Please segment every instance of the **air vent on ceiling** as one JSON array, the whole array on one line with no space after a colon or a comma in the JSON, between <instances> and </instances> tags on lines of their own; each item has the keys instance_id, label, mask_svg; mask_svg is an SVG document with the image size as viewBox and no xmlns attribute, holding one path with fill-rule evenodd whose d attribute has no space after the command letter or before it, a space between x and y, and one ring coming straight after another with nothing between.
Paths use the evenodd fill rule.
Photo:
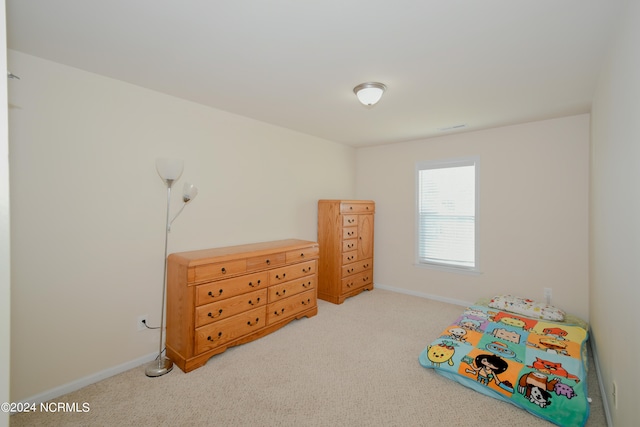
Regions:
<instances>
[{"instance_id":1,"label":"air vent on ceiling","mask_svg":"<svg viewBox=\"0 0 640 427\"><path fill-rule=\"evenodd\" d=\"M459 125L455 125L446 127L438 128L439 131L449 131L462 129L466 127L468 125L464 124L457 124Z\"/></svg>"}]
</instances>

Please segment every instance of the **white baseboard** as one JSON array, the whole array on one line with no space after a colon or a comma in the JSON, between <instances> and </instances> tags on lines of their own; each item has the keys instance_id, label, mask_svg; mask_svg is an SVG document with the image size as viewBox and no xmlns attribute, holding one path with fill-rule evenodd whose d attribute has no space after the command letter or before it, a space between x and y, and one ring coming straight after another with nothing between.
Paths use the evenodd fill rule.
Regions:
<instances>
[{"instance_id":1,"label":"white baseboard","mask_svg":"<svg viewBox=\"0 0 640 427\"><path fill-rule=\"evenodd\" d=\"M600 391L603 402L603 404L607 425L609 427L613 426L608 400L608 396L604 386L597 350L597 347L594 339L593 334L589 333L589 338L592 355L594 362L596 372Z\"/></svg>"},{"instance_id":2,"label":"white baseboard","mask_svg":"<svg viewBox=\"0 0 640 427\"><path fill-rule=\"evenodd\" d=\"M472 302L454 299L419 292L390 286L382 284L376 282L373 287L394 292L410 295L438 301L457 305L462 306L467 306L475 304Z\"/></svg>"},{"instance_id":3,"label":"white baseboard","mask_svg":"<svg viewBox=\"0 0 640 427\"><path fill-rule=\"evenodd\" d=\"M107 369L52 389L31 397L22 401L22 403L32 403L38 405L41 403L49 401L61 396L72 392L120 373L124 372L152 361L157 357L158 353L156 352ZM144 371L141 371L141 375L144 375Z\"/></svg>"}]
</instances>

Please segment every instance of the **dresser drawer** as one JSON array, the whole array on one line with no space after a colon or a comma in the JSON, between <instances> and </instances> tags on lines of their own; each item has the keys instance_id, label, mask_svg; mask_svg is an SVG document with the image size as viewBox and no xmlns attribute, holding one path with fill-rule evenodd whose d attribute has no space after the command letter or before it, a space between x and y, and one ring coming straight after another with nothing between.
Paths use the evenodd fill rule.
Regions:
<instances>
[{"instance_id":1,"label":"dresser drawer","mask_svg":"<svg viewBox=\"0 0 640 427\"><path fill-rule=\"evenodd\" d=\"M228 279L196 286L196 306L218 301L255 290L265 288L268 284L268 272L261 272L232 279Z\"/></svg>"},{"instance_id":2,"label":"dresser drawer","mask_svg":"<svg viewBox=\"0 0 640 427\"><path fill-rule=\"evenodd\" d=\"M357 227L344 227L342 232L343 238L344 239L356 239L358 235L358 232Z\"/></svg>"},{"instance_id":3,"label":"dresser drawer","mask_svg":"<svg viewBox=\"0 0 640 427\"><path fill-rule=\"evenodd\" d=\"M209 280L214 280L232 276L246 272L246 260L242 259L243 260L237 260L221 263L200 265L195 267L195 281L198 282Z\"/></svg>"},{"instance_id":4,"label":"dresser drawer","mask_svg":"<svg viewBox=\"0 0 640 427\"><path fill-rule=\"evenodd\" d=\"M220 346L262 328L266 325L266 308L262 307L240 314L196 329L195 333L196 337L196 353L200 353Z\"/></svg>"},{"instance_id":5,"label":"dresser drawer","mask_svg":"<svg viewBox=\"0 0 640 427\"><path fill-rule=\"evenodd\" d=\"M293 316L316 306L316 290L310 290L278 301L272 304L270 303L267 308L267 325L274 323Z\"/></svg>"},{"instance_id":6,"label":"dresser drawer","mask_svg":"<svg viewBox=\"0 0 640 427\"><path fill-rule=\"evenodd\" d=\"M269 281L270 285L274 285L298 278L313 274L316 272L316 260L296 264L289 266L275 269L269 271Z\"/></svg>"},{"instance_id":7,"label":"dresser drawer","mask_svg":"<svg viewBox=\"0 0 640 427\"><path fill-rule=\"evenodd\" d=\"M357 203L344 202L340 204L340 213L374 213L375 209L375 205L373 202Z\"/></svg>"},{"instance_id":8,"label":"dresser drawer","mask_svg":"<svg viewBox=\"0 0 640 427\"><path fill-rule=\"evenodd\" d=\"M355 251L344 252L342 256L342 264L344 265L357 261L358 257L357 256L358 252L354 250Z\"/></svg>"},{"instance_id":9,"label":"dresser drawer","mask_svg":"<svg viewBox=\"0 0 640 427\"><path fill-rule=\"evenodd\" d=\"M270 286L268 289L269 303L309 290L316 288L316 275L313 275L293 280L278 285Z\"/></svg>"},{"instance_id":10,"label":"dresser drawer","mask_svg":"<svg viewBox=\"0 0 640 427\"><path fill-rule=\"evenodd\" d=\"M195 315L195 327L197 328L213 322L222 320L251 309L266 305L267 301L267 289L265 289L244 294L197 307Z\"/></svg>"},{"instance_id":11,"label":"dresser drawer","mask_svg":"<svg viewBox=\"0 0 640 427\"><path fill-rule=\"evenodd\" d=\"M253 271L258 270L265 269L278 266L285 264L285 253L277 253L263 256L253 257L247 259L247 271Z\"/></svg>"},{"instance_id":12,"label":"dresser drawer","mask_svg":"<svg viewBox=\"0 0 640 427\"><path fill-rule=\"evenodd\" d=\"M313 259L318 258L319 254L319 246L314 246L312 247L305 248L298 250L294 251L290 251L286 253L286 263L290 263L299 261L303 261L307 259Z\"/></svg>"},{"instance_id":13,"label":"dresser drawer","mask_svg":"<svg viewBox=\"0 0 640 427\"><path fill-rule=\"evenodd\" d=\"M342 266L342 277L344 277L355 274L363 272L363 271L372 269L372 259L370 258L361 261L357 261L353 263Z\"/></svg>"},{"instance_id":14,"label":"dresser drawer","mask_svg":"<svg viewBox=\"0 0 640 427\"><path fill-rule=\"evenodd\" d=\"M342 279L342 292L347 292L364 286L372 283L373 272L372 270L368 270L361 273L350 276Z\"/></svg>"},{"instance_id":15,"label":"dresser drawer","mask_svg":"<svg viewBox=\"0 0 640 427\"><path fill-rule=\"evenodd\" d=\"M343 240L342 244L342 248L343 252L351 251L357 249L357 239L351 239L347 240Z\"/></svg>"},{"instance_id":16,"label":"dresser drawer","mask_svg":"<svg viewBox=\"0 0 640 427\"><path fill-rule=\"evenodd\" d=\"M356 226L357 226L358 216L356 215L343 215L343 227Z\"/></svg>"}]
</instances>

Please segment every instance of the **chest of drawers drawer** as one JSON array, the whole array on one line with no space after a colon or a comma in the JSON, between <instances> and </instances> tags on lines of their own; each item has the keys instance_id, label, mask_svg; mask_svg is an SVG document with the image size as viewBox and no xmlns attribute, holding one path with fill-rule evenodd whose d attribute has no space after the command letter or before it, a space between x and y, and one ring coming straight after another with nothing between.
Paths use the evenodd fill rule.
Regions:
<instances>
[{"instance_id":1,"label":"chest of drawers drawer","mask_svg":"<svg viewBox=\"0 0 640 427\"><path fill-rule=\"evenodd\" d=\"M270 285L274 285L305 276L316 273L316 260L306 262L300 263L285 267L274 269L269 271L269 281Z\"/></svg>"},{"instance_id":2,"label":"chest of drawers drawer","mask_svg":"<svg viewBox=\"0 0 640 427\"><path fill-rule=\"evenodd\" d=\"M342 243L342 250L343 252L347 252L352 251L357 249L357 239L350 239L348 240L343 240Z\"/></svg>"},{"instance_id":3,"label":"chest of drawers drawer","mask_svg":"<svg viewBox=\"0 0 640 427\"><path fill-rule=\"evenodd\" d=\"M262 272L240 277L214 282L197 286L196 293L196 305L200 305L228 298L258 289L265 288L268 286L268 272Z\"/></svg>"},{"instance_id":4,"label":"chest of drawers drawer","mask_svg":"<svg viewBox=\"0 0 640 427\"><path fill-rule=\"evenodd\" d=\"M343 221L342 219L342 223L343 227L357 227L357 223L358 217L357 215L342 215Z\"/></svg>"},{"instance_id":5,"label":"chest of drawers drawer","mask_svg":"<svg viewBox=\"0 0 640 427\"><path fill-rule=\"evenodd\" d=\"M342 266L342 276L344 277L358 273L368 270L372 268L372 259L367 259L365 260L359 261Z\"/></svg>"},{"instance_id":6,"label":"chest of drawers drawer","mask_svg":"<svg viewBox=\"0 0 640 427\"><path fill-rule=\"evenodd\" d=\"M344 228L343 229L343 239L356 239L358 234L357 233L357 227L346 227Z\"/></svg>"},{"instance_id":7,"label":"chest of drawers drawer","mask_svg":"<svg viewBox=\"0 0 640 427\"><path fill-rule=\"evenodd\" d=\"M274 302L287 297L309 290L316 288L316 275L312 275L301 278L292 280L281 284L270 286L268 290L268 298L269 302Z\"/></svg>"},{"instance_id":8,"label":"chest of drawers drawer","mask_svg":"<svg viewBox=\"0 0 640 427\"><path fill-rule=\"evenodd\" d=\"M249 258L247 260L247 271L251 271L262 270L262 269L280 266L285 264L286 253L277 253L275 254L270 254Z\"/></svg>"},{"instance_id":9,"label":"chest of drawers drawer","mask_svg":"<svg viewBox=\"0 0 640 427\"><path fill-rule=\"evenodd\" d=\"M315 290L311 290L285 298L274 303L268 305L267 310L267 324L271 324L280 320L285 317L290 317L309 309L311 307L316 306L316 294Z\"/></svg>"},{"instance_id":10,"label":"chest of drawers drawer","mask_svg":"<svg viewBox=\"0 0 640 427\"><path fill-rule=\"evenodd\" d=\"M196 352L200 353L219 346L244 336L265 326L266 322L266 309L263 305L263 307L248 311L197 329L196 332Z\"/></svg>"},{"instance_id":11,"label":"chest of drawers drawer","mask_svg":"<svg viewBox=\"0 0 640 427\"><path fill-rule=\"evenodd\" d=\"M212 303L203 305L196 308L195 328L200 327L213 322L222 320L250 309L266 305L267 301L267 289L265 289L248 293L225 299Z\"/></svg>"},{"instance_id":12,"label":"chest of drawers drawer","mask_svg":"<svg viewBox=\"0 0 640 427\"><path fill-rule=\"evenodd\" d=\"M375 209L375 202L357 202L342 202L340 205L340 212L344 214L353 214L374 213Z\"/></svg>"},{"instance_id":13,"label":"chest of drawers drawer","mask_svg":"<svg viewBox=\"0 0 640 427\"><path fill-rule=\"evenodd\" d=\"M357 251L351 251L347 252L342 253L342 264L344 265L357 261L358 257Z\"/></svg>"},{"instance_id":14,"label":"chest of drawers drawer","mask_svg":"<svg viewBox=\"0 0 640 427\"><path fill-rule=\"evenodd\" d=\"M199 282L208 280L221 279L234 276L246 272L247 268L247 263L245 259L241 260L238 260L220 263L217 263L200 266L195 266L195 281Z\"/></svg>"},{"instance_id":15,"label":"chest of drawers drawer","mask_svg":"<svg viewBox=\"0 0 640 427\"><path fill-rule=\"evenodd\" d=\"M286 263L289 264L297 262L300 262L312 259L317 259L319 255L319 248L316 244L315 246L304 248L287 252L286 255Z\"/></svg>"},{"instance_id":16,"label":"chest of drawers drawer","mask_svg":"<svg viewBox=\"0 0 640 427\"><path fill-rule=\"evenodd\" d=\"M342 279L341 283L342 285L342 291L346 292L358 289L371 284L372 282L372 270L368 270L361 273L352 275Z\"/></svg>"}]
</instances>

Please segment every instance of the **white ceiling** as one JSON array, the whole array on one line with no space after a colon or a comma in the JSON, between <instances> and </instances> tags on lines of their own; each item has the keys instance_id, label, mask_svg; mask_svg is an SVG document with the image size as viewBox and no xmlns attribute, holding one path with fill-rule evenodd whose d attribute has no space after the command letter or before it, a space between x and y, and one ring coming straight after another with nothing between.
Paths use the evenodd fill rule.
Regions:
<instances>
[{"instance_id":1,"label":"white ceiling","mask_svg":"<svg viewBox=\"0 0 640 427\"><path fill-rule=\"evenodd\" d=\"M19 51L325 139L356 146L383 144L442 135L442 128L465 124L466 131L589 112L598 74L623 0L212 0L7 0L8 47ZM378 105L370 109L359 104L352 90L358 83L379 80L389 88Z\"/></svg>"}]
</instances>

